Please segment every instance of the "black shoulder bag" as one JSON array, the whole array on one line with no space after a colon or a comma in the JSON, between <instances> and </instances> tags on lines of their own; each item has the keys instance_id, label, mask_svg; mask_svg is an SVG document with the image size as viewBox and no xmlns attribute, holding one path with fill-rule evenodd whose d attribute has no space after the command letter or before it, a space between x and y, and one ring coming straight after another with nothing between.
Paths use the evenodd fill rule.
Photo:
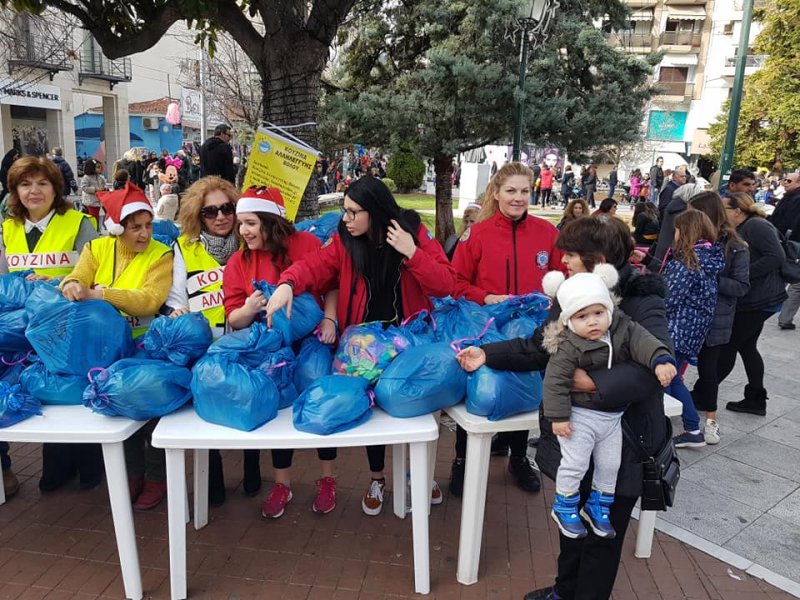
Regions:
<instances>
[{"instance_id":1,"label":"black shoulder bag","mask_svg":"<svg viewBox=\"0 0 800 600\"><path fill-rule=\"evenodd\" d=\"M789 239L793 231L789 229L781 238L781 244L785 253L786 258L781 267L781 274L783 278L787 283L791 284L800 282L800 242Z\"/></svg>"},{"instance_id":2,"label":"black shoulder bag","mask_svg":"<svg viewBox=\"0 0 800 600\"><path fill-rule=\"evenodd\" d=\"M643 480L641 500L640 506L642 510L657 511L664 511L673 506L677 486L680 476L680 462L678 458L672 437L672 426L669 418L665 417L667 424L667 442L654 456L650 456L641 443L636 438L627 423L623 419L622 426L622 431L625 438L640 458L643 469Z\"/></svg>"}]
</instances>

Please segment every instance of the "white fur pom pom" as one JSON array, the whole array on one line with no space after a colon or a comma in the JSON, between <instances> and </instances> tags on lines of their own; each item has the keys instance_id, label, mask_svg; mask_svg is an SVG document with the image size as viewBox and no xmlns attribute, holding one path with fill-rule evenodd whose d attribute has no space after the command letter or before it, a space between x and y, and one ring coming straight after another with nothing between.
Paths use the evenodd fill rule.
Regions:
<instances>
[{"instance_id":1,"label":"white fur pom pom","mask_svg":"<svg viewBox=\"0 0 800 600\"><path fill-rule=\"evenodd\" d=\"M608 289L612 289L617 283L619 279L619 274L612 264L604 263L599 263L593 268L593 273L599 276L605 283Z\"/></svg>"},{"instance_id":2,"label":"white fur pom pom","mask_svg":"<svg viewBox=\"0 0 800 600\"><path fill-rule=\"evenodd\" d=\"M111 235L118 236L124 233L124 227L120 224L115 223L110 219L106 219L104 223L107 231Z\"/></svg>"},{"instance_id":3,"label":"white fur pom pom","mask_svg":"<svg viewBox=\"0 0 800 600\"><path fill-rule=\"evenodd\" d=\"M551 271L546 273L542 281L542 288L545 294L553 298L555 298L557 292L562 283L565 281L565 277L563 273L559 271Z\"/></svg>"}]
</instances>

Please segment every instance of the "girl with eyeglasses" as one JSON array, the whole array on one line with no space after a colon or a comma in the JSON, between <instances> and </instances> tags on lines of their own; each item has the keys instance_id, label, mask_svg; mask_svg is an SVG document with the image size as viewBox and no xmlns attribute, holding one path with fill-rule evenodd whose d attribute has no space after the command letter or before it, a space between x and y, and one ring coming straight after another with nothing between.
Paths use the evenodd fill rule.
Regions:
<instances>
[{"instance_id":1,"label":"girl with eyeglasses","mask_svg":"<svg viewBox=\"0 0 800 600\"><path fill-rule=\"evenodd\" d=\"M237 330L249 327L267 307L267 300L262 292L253 288L253 280L276 284L288 268L318 254L321 243L314 235L297 231L285 217L286 212L283 198L278 188L261 188L251 187L243 193L236 204L238 231L243 247L232 255L225 268L225 279L223 285L225 314L230 327ZM292 499L291 472L293 449L271 450L275 482L260 512L264 518L276 519L283 515L287 503ZM312 508L316 513L327 514L336 507L336 481L333 474L336 448L318 448L317 453L320 460L321 472ZM320 341L329 344L336 341L336 311L338 292L326 293L323 319L319 323ZM245 471L244 488L246 495L255 495L261 487L261 481L258 450L245 450ZM317 296L322 296L317 290L328 291L330 286L309 290ZM221 463L218 467L221 476Z\"/></svg>"},{"instance_id":2,"label":"girl with eyeglasses","mask_svg":"<svg viewBox=\"0 0 800 600\"><path fill-rule=\"evenodd\" d=\"M377 178L366 176L351 185L344 196L344 213L337 232L320 252L290 267L281 275L278 287L266 306L268 319L284 306L290 314L293 295L316 289L339 289L338 324L340 332L350 325L373 321L396 324L424 309L433 309L429 296L442 297L452 294L455 283L455 273L440 245L421 222L419 215L414 211L401 209L389 189ZM363 513L372 516L380 514L383 505L385 484L384 471L385 445L367 447L371 482L362 502ZM438 505L443 499L438 486L434 486L430 502Z\"/></svg>"}]
</instances>

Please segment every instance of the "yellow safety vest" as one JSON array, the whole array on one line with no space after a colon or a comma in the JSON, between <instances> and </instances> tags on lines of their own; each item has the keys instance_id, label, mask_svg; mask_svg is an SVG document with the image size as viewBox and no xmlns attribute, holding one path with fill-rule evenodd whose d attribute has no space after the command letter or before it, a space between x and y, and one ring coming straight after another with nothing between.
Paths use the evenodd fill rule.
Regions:
<instances>
[{"instance_id":1,"label":"yellow safety vest","mask_svg":"<svg viewBox=\"0 0 800 600\"><path fill-rule=\"evenodd\" d=\"M151 238L148 248L136 256L118 277L114 279L116 252L117 238L109 236L92 240L90 244L92 253L99 266L95 276L94 284L101 287L129 290L137 290L141 289L147 273L152 265L170 251L169 247ZM140 317L135 317L119 311L130 322L134 338L145 332L156 315Z\"/></svg>"},{"instance_id":2,"label":"yellow safety vest","mask_svg":"<svg viewBox=\"0 0 800 600\"><path fill-rule=\"evenodd\" d=\"M32 252L28 250L24 224L12 219L6 219L3 223L3 242L5 247L6 259L9 271L18 271L33 269L36 274L54 277L62 277L71 273L79 258L79 253L73 249L82 221L88 215L69 209L62 215L55 212Z\"/></svg>"},{"instance_id":3,"label":"yellow safety vest","mask_svg":"<svg viewBox=\"0 0 800 600\"><path fill-rule=\"evenodd\" d=\"M189 311L202 313L207 319L212 329L214 339L224 335L226 321L224 306L223 278L224 268L206 250L203 244L198 241L190 243L186 235L182 235L176 239L176 245L182 255L185 263L187 274L186 286L189 300Z\"/></svg>"}]
</instances>

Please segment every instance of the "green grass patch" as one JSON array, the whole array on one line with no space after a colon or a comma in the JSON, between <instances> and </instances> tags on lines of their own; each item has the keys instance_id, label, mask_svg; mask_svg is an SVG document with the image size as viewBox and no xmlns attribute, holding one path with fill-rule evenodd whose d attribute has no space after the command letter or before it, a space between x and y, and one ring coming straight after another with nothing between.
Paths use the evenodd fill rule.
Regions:
<instances>
[{"instance_id":1,"label":"green grass patch","mask_svg":"<svg viewBox=\"0 0 800 600\"><path fill-rule=\"evenodd\" d=\"M413 194L394 194L396 200L400 206L407 209L422 210L435 210L435 197L431 195L415 193Z\"/></svg>"}]
</instances>

